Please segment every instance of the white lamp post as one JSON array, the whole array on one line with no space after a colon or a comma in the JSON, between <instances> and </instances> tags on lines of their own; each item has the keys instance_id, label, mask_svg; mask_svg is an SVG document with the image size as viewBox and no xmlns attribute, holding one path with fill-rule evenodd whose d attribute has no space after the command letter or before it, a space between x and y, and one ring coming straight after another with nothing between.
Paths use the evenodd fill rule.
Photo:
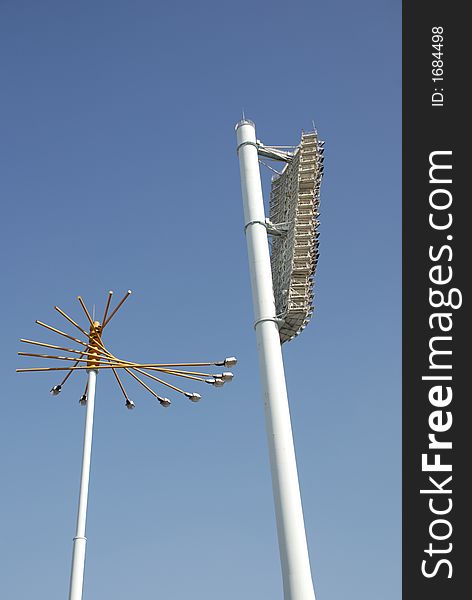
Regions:
<instances>
[{"instance_id":1,"label":"white lamp post","mask_svg":"<svg viewBox=\"0 0 472 600\"><path fill-rule=\"evenodd\" d=\"M86 541L85 533L91 456L93 424L95 396L96 380L98 371L91 368L88 372L85 425L82 464L76 532L73 542L73 551L71 573L69 596L69 600L82 600L85 561Z\"/></svg>"}]
</instances>

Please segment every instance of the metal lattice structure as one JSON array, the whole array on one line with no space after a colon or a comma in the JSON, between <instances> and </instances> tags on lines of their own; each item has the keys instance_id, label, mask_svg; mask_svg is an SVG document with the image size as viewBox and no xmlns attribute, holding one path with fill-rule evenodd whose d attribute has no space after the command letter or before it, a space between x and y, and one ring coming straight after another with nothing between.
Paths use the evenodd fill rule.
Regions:
<instances>
[{"instance_id":1,"label":"metal lattice structure","mask_svg":"<svg viewBox=\"0 0 472 600\"><path fill-rule=\"evenodd\" d=\"M274 229L272 233L271 265L277 316L280 320L279 330L281 343L289 341L301 333L308 323L314 310L314 277L318 259L318 252L320 187L323 171L323 158L324 142L319 140L316 132L302 133L300 143L290 158L281 174L273 176L270 200L270 222Z\"/></svg>"}]
</instances>

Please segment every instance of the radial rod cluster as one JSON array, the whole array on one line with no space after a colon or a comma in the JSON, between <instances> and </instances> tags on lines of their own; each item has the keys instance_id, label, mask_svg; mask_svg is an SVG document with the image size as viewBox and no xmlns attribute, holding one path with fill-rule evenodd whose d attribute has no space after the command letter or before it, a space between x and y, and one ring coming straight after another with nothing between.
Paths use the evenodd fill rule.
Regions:
<instances>
[{"instance_id":1,"label":"radial rod cluster","mask_svg":"<svg viewBox=\"0 0 472 600\"><path fill-rule=\"evenodd\" d=\"M59 345L26 339L20 339L24 343L66 353L61 355L18 352L20 356L32 357L60 361L60 366L41 367L17 369L17 372L42 372L53 371L64 372L64 378L50 390L53 395L58 395L71 375L76 372L111 370L125 400L125 404L128 409L133 409L136 405L129 397L119 373L120 370L142 386L166 408L172 403L167 397L157 394L141 377L149 379L186 397L196 403L202 398L199 393L187 391L161 378L177 377L187 381L196 381L219 387L233 379L233 374L228 371L217 373L187 370L191 368L220 367L229 368L236 365L237 361L235 357L230 357L220 361L206 362L158 363L139 363L118 358L107 349L103 341L104 330L131 294L130 289L110 313L113 291L109 291L101 322L93 319L82 298L77 298L88 322L87 328L83 327L76 322L57 305L53 308L82 335L76 337L38 320L35 322L40 326L79 345L79 348ZM87 403L87 386L80 400L81 405Z\"/></svg>"}]
</instances>

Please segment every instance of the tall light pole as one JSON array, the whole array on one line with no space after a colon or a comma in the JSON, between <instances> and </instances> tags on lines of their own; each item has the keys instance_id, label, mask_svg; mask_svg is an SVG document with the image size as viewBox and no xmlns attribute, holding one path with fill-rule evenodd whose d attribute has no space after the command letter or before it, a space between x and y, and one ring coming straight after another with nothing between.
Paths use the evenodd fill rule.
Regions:
<instances>
[{"instance_id":1,"label":"tall light pole","mask_svg":"<svg viewBox=\"0 0 472 600\"><path fill-rule=\"evenodd\" d=\"M315 596L311 574L293 440L279 330L280 318L276 313L267 231L269 224L265 216L262 188L259 167L258 151L260 144L256 139L255 126L252 121L244 119L236 124L237 142L244 209L245 226L255 321L254 325L256 336L262 385L266 426L283 582L285 600L314 600Z\"/></svg>"},{"instance_id":2,"label":"tall light pole","mask_svg":"<svg viewBox=\"0 0 472 600\"><path fill-rule=\"evenodd\" d=\"M90 328L88 332L58 307L54 307L68 322L81 332L85 339L78 338L40 321L35 322L41 326L79 345L73 348L21 338L23 343L66 352L65 356L20 352L21 356L58 360L62 363L60 367L49 367L17 369L17 372L45 372L54 371L66 373L62 381L51 389L52 395L57 396L73 372L87 371L87 380L85 391L80 400L80 405L86 405L86 409L83 450L76 532L73 541L73 551L69 595L69 600L82 600L84 576L86 543L86 519L90 472L96 381L99 370L111 370L125 399L125 406L129 409L135 408L135 403L129 398L118 372L119 370L128 374L143 387L166 409L172 402L167 398L159 395L144 382L139 375L144 376L184 396L193 402L198 402L201 398L200 394L186 391L161 379L161 377L173 376L189 380L202 382L218 388L233 379L233 374L227 371L215 374L191 370L187 368L232 367L238 362L234 356L220 361L206 362L162 363L138 363L128 360L119 359L106 348L102 339L104 329L131 293L129 290L108 317L113 292L110 290L101 323L93 320L81 297L77 297L86 315Z\"/></svg>"}]
</instances>

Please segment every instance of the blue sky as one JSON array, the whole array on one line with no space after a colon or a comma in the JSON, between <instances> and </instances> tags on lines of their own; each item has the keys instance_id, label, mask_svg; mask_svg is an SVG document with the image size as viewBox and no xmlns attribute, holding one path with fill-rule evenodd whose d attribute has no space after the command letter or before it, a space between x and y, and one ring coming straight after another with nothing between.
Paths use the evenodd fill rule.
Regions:
<instances>
[{"instance_id":1,"label":"blue sky","mask_svg":"<svg viewBox=\"0 0 472 600\"><path fill-rule=\"evenodd\" d=\"M313 119L326 146L314 319L303 335L283 347L312 570L318 600L392 600L400 597L400 220L401 50L400 3L391 1L185 2L162 5L149 1L18 2L0 3L1 103L3 334L2 353L4 404L0 437L3 479L0 596L13 599L60 600L67 594L77 502L84 410L78 403L85 377L75 374L58 398L47 393L57 379L49 374L17 375L14 368L35 362L16 357L20 336L59 343L33 323L36 318L63 327L55 303L79 319L78 293L101 313L108 289L134 291L105 338L113 352L143 361L176 361L239 356L235 380L221 390L197 389L205 398L197 405L175 396L171 409L164 410L130 381L128 389L138 408L128 412L110 373L99 374L87 530L88 543L84 598L91 600L140 598L283 599L254 335L234 125L243 112L256 122L258 138L268 144L296 144ZM266 171L263 184L269 189L270 173Z\"/></svg>"}]
</instances>

